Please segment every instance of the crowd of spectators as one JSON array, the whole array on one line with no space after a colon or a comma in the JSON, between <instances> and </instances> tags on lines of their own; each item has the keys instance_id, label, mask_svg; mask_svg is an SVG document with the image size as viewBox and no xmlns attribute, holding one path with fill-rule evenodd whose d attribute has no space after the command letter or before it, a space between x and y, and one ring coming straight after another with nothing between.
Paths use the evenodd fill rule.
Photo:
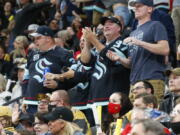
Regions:
<instances>
[{"instance_id":1,"label":"crowd of spectators","mask_svg":"<svg viewBox=\"0 0 180 135\"><path fill-rule=\"evenodd\" d=\"M0 135L112 135L180 135L180 28L180 0L0 0Z\"/></svg>"}]
</instances>

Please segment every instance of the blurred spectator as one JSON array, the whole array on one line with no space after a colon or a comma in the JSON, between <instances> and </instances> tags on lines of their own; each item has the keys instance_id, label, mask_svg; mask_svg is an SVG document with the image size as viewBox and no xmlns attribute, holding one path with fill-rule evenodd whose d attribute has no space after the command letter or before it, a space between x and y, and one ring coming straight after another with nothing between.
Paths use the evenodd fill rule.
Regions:
<instances>
[{"instance_id":1,"label":"blurred spectator","mask_svg":"<svg viewBox=\"0 0 180 135\"><path fill-rule=\"evenodd\" d=\"M56 42L58 46L60 46L69 50L71 49L71 44L68 43L68 42L72 37L70 33L66 30L60 30L57 34Z\"/></svg>"},{"instance_id":2,"label":"blurred spectator","mask_svg":"<svg viewBox=\"0 0 180 135\"><path fill-rule=\"evenodd\" d=\"M81 38L82 34L82 28L83 26L82 21L77 18L74 18L71 25L72 28L75 33L75 34L78 38L79 40Z\"/></svg>"},{"instance_id":3,"label":"blurred spectator","mask_svg":"<svg viewBox=\"0 0 180 135\"><path fill-rule=\"evenodd\" d=\"M91 66L95 68L94 69L91 77L90 78L89 100L87 101L91 104L95 104L98 105L107 106L108 104L109 97L112 93L120 91L120 92L128 94L129 92L129 70L120 63L116 63L118 62L112 60L106 56L107 52L110 51L115 52L122 56L122 57L126 58L127 52L127 46L122 43L121 33L122 29L122 25L120 21L115 17L111 16L107 17L103 17L102 19L102 23L104 26L103 32L106 39L106 43L102 44L98 39L96 35L92 31L90 28L87 28L83 29L83 36L86 42L86 43L81 53L81 62L85 65ZM90 48L93 46L95 49Z\"/></svg>"},{"instance_id":4,"label":"blurred spectator","mask_svg":"<svg viewBox=\"0 0 180 135\"><path fill-rule=\"evenodd\" d=\"M71 0L60 0L59 3L59 9L62 16L63 24L63 28L65 28L71 25L72 22L75 17L74 15L76 15L80 13L81 12L80 10L76 5L71 2Z\"/></svg>"},{"instance_id":5,"label":"blurred spectator","mask_svg":"<svg viewBox=\"0 0 180 135\"><path fill-rule=\"evenodd\" d=\"M154 95L145 93L142 93L138 95L135 97L134 103L133 101L133 106L139 108L148 108L157 109L158 105L156 97Z\"/></svg>"},{"instance_id":6,"label":"blurred spectator","mask_svg":"<svg viewBox=\"0 0 180 135\"><path fill-rule=\"evenodd\" d=\"M59 31L58 22L59 21L55 19L51 19L50 21L49 19L48 25L49 27L54 33L55 34Z\"/></svg>"},{"instance_id":7,"label":"blurred spectator","mask_svg":"<svg viewBox=\"0 0 180 135\"><path fill-rule=\"evenodd\" d=\"M27 63L26 56L27 58L27 55L26 50L29 44L29 42L26 36L17 36L14 42L14 48L15 48L10 54L12 60L10 61L14 62L12 63L17 65L19 64L23 64Z\"/></svg>"},{"instance_id":8,"label":"blurred spectator","mask_svg":"<svg viewBox=\"0 0 180 135\"><path fill-rule=\"evenodd\" d=\"M23 34L24 34L25 29L29 26L27 25L29 25L36 22L34 21L40 16L36 16L37 13L41 11L43 7L48 7L52 5L50 4L54 4L56 0L50 0L40 3L34 3L34 4L29 1L31 0L20 0L20 4L22 5L22 9L18 10L15 17L15 24L14 28L12 32L12 42L16 37L17 36ZM24 20L23 22L21 21Z\"/></svg>"},{"instance_id":9,"label":"blurred spectator","mask_svg":"<svg viewBox=\"0 0 180 135\"><path fill-rule=\"evenodd\" d=\"M28 25L33 23L33 20L34 22L36 18L33 18L38 16L34 15L39 12L40 12L43 7L47 7L51 5L51 3L49 1L41 3L36 3L34 4L30 3L30 0L20 0L20 2L22 5L22 9L21 9L18 11L17 11L15 19L15 26L13 30L13 38L14 38L19 35L23 34L25 29L26 29ZM22 24L22 20L24 20L23 22Z\"/></svg>"},{"instance_id":10,"label":"blurred spectator","mask_svg":"<svg viewBox=\"0 0 180 135\"><path fill-rule=\"evenodd\" d=\"M36 133L36 135L51 135L50 131L49 133L48 121L43 117L48 114L46 113L36 113L35 115L35 119L33 125L34 125L34 129Z\"/></svg>"},{"instance_id":11,"label":"blurred spectator","mask_svg":"<svg viewBox=\"0 0 180 135\"><path fill-rule=\"evenodd\" d=\"M176 45L177 47L180 43L180 24L177 22L180 22L180 13L179 15L180 11L180 1L178 0L173 0L173 7L171 16L172 16L173 21L175 29L176 41Z\"/></svg>"},{"instance_id":12,"label":"blurred spectator","mask_svg":"<svg viewBox=\"0 0 180 135\"><path fill-rule=\"evenodd\" d=\"M152 84L147 81L143 80L145 81L137 81L133 86L131 90L131 91L133 95L132 96L134 97L142 93L153 94L154 94L154 89L152 85Z\"/></svg>"},{"instance_id":13,"label":"blurred spectator","mask_svg":"<svg viewBox=\"0 0 180 135\"><path fill-rule=\"evenodd\" d=\"M25 113L21 113L19 116L19 123L18 127L15 128L20 129L26 129L31 132L34 132L33 124L34 122L34 116L31 114Z\"/></svg>"},{"instance_id":14,"label":"blurred spectator","mask_svg":"<svg viewBox=\"0 0 180 135\"><path fill-rule=\"evenodd\" d=\"M27 67L29 71L29 78L27 86L26 95L25 97L27 97L26 100L28 102L35 101L37 104L37 101L36 96L40 93L51 93L51 92L59 87L64 88L65 86L61 83L56 82L58 81L52 80L44 80L44 72L45 68L49 68L50 71L47 72L56 73L61 73L63 68L65 67L69 67L74 61L72 55L69 51L64 49L57 46L56 45L53 36L54 36L52 31L49 27L45 26L40 26L35 33L32 33L31 36L35 38L35 44L38 49L39 50L32 50L28 56L28 60ZM29 112L33 112L36 111L36 106L29 106Z\"/></svg>"},{"instance_id":15,"label":"blurred spectator","mask_svg":"<svg viewBox=\"0 0 180 135\"><path fill-rule=\"evenodd\" d=\"M138 21L138 28L131 32L130 37L126 38L124 42L130 45L129 50L129 55L128 60L127 60L125 65L130 65L131 69L130 81L132 85L137 81L140 80L149 80L149 81L153 86L155 90L154 92L159 102L162 99L164 92L165 85L164 80L165 79L164 74L163 74L166 67L165 60L165 56L168 56L169 52L168 36L167 35L165 27L159 22L158 21L154 21L150 18L153 12L153 1L151 0L137 0L135 1L130 1L130 6L134 7L135 15L135 17ZM152 64L153 68L149 68ZM160 32L164 34L159 35Z\"/></svg>"},{"instance_id":16,"label":"blurred spectator","mask_svg":"<svg viewBox=\"0 0 180 135\"><path fill-rule=\"evenodd\" d=\"M63 106L68 108L71 109L71 110L73 114L74 117L73 122L77 124L83 131L83 133L88 134L86 135L91 135L91 131L90 126L85 115L84 114L84 113L79 110L72 108L71 108L70 99L68 93L64 90L56 90L58 91L54 91L51 96L50 99L51 106L52 105L56 105L54 106L59 107Z\"/></svg>"},{"instance_id":17,"label":"blurred spectator","mask_svg":"<svg viewBox=\"0 0 180 135\"><path fill-rule=\"evenodd\" d=\"M38 107L37 112L40 113L46 113L52 110L48 110L51 109L49 107L50 97L45 94L39 94L37 99L39 100L38 105Z\"/></svg>"},{"instance_id":18,"label":"blurred spectator","mask_svg":"<svg viewBox=\"0 0 180 135\"><path fill-rule=\"evenodd\" d=\"M6 28L4 29L8 28L9 23L14 20L14 18L15 14L13 10L14 10L13 7L12 3L10 1L6 1L4 5L4 18L2 23L4 24L3 28Z\"/></svg>"},{"instance_id":19,"label":"blurred spectator","mask_svg":"<svg viewBox=\"0 0 180 135\"><path fill-rule=\"evenodd\" d=\"M109 99L108 110L108 111L111 117L110 116L110 121L108 121L108 125L109 125L108 127L104 127L106 132L107 130L106 134L111 135L113 135L115 130L116 126L117 119L122 119L126 113L130 111L133 107L131 102L130 101L130 100L127 95L124 94L120 92L116 92L112 94L111 95ZM121 128L123 127L118 127Z\"/></svg>"},{"instance_id":20,"label":"blurred spectator","mask_svg":"<svg viewBox=\"0 0 180 135\"><path fill-rule=\"evenodd\" d=\"M10 58L9 54L7 54L6 49L4 46L0 45L0 72L1 74L6 76L9 77L10 75L10 71L12 67L11 65Z\"/></svg>"},{"instance_id":21,"label":"blurred spectator","mask_svg":"<svg viewBox=\"0 0 180 135\"><path fill-rule=\"evenodd\" d=\"M49 121L48 123L50 131L52 134L53 135L61 134L62 135L68 135L66 134L73 135L84 135L81 131L81 130L77 125L72 122L73 120L73 115L72 111L65 107L57 107L56 109L45 116L45 118Z\"/></svg>"},{"instance_id":22,"label":"blurred spectator","mask_svg":"<svg viewBox=\"0 0 180 135\"><path fill-rule=\"evenodd\" d=\"M175 101L180 95L180 84L179 86L180 82L180 68L174 68L176 69L168 70L166 72L167 77L168 75L169 81L168 83L170 92L166 94L162 103L161 102L159 109L169 114L171 112L175 105Z\"/></svg>"},{"instance_id":23,"label":"blurred spectator","mask_svg":"<svg viewBox=\"0 0 180 135\"><path fill-rule=\"evenodd\" d=\"M138 120L132 124L132 127L131 134L143 135L147 134L148 135L165 135L164 128L159 122L148 119L141 119L143 120Z\"/></svg>"},{"instance_id":24,"label":"blurred spectator","mask_svg":"<svg viewBox=\"0 0 180 135\"><path fill-rule=\"evenodd\" d=\"M176 45L175 29L173 23L173 21L170 15L164 12L159 9L154 9L154 8L153 6L153 11L151 15L151 20L154 21L158 21L162 23L165 28L167 33L169 46L170 50L170 54L169 55L168 60L164 61L167 63L165 64L169 64L166 62L169 62L170 66L176 67L176 47L175 43ZM138 25L138 21L136 19L133 23L133 25L132 30L136 29Z\"/></svg>"},{"instance_id":25,"label":"blurred spectator","mask_svg":"<svg viewBox=\"0 0 180 135\"><path fill-rule=\"evenodd\" d=\"M8 29L4 29L0 31L0 45L1 43L4 47L5 45L5 47L8 52L7 48L8 49L10 37L10 30Z\"/></svg>"},{"instance_id":26,"label":"blurred spectator","mask_svg":"<svg viewBox=\"0 0 180 135\"><path fill-rule=\"evenodd\" d=\"M16 68L18 68L17 73L17 81L15 85L12 89L12 93L11 100L15 99L21 96L22 96L22 86L23 80L25 69L26 64L21 64L23 65L20 65Z\"/></svg>"},{"instance_id":27,"label":"blurred spectator","mask_svg":"<svg viewBox=\"0 0 180 135\"><path fill-rule=\"evenodd\" d=\"M11 135L13 135L13 133L15 130L12 124L12 119L11 121L12 113L12 109L11 111L10 107L6 106L0 106L0 133L3 135L3 133Z\"/></svg>"},{"instance_id":28,"label":"blurred spectator","mask_svg":"<svg viewBox=\"0 0 180 135\"><path fill-rule=\"evenodd\" d=\"M47 25L48 24L48 20L53 18L56 11L56 9L55 4L57 3L53 3L52 5L47 7L48 6L46 6L42 8L40 8L42 9L35 14L36 17L34 18L36 18L34 22L32 22L40 25ZM46 0L33 0L34 5L35 4L38 4L46 2Z\"/></svg>"}]
</instances>

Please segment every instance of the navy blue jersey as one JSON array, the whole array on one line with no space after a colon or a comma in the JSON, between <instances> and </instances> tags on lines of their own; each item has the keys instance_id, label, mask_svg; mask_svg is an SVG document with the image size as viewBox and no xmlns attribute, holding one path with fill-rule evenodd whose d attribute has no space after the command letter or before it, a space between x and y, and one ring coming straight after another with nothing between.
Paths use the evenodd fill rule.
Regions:
<instances>
[{"instance_id":1,"label":"navy blue jersey","mask_svg":"<svg viewBox=\"0 0 180 135\"><path fill-rule=\"evenodd\" d=\"M70 90L68 91L70 95L71 99L71 104L73 107L77 107L76 108L81 110L86 109L87 106L86 105L88 100L89 90L89 81L85 81L85 80L86 79L82 80L86 82L81 82L77 83L77 85ZM92 70L92 67L85 66L79 61L78 60L77 64L72 65L71 68L72 69L76 71L77 72L81 72L86 74L86 72L88 72Z\"/></svg>"},{"instance_id":2,"label":"navy blue jersey","mask_svg":"<svg viewBox=\"0 0 180 135\"><path fill-rule=\"evenodd\" d=\"M117 53L120 56L126 58L128 53L128 46L123 44L121 38L119 37L104 48L100 53L96 52L92 54L92 60L90 63L94 66L94 70L90 80L90 84L89 97L88 103L95 103L101 105L107 105L108 103L109 97L112 93L120 91L124 93L128 94L129 90L129 69L125 68L121 63L112 61L108 58L106 56L107 51L110 50Z\"/></svg>"},{"instance_id":3,"label":"navy blue jersey","mask_svg":"<svg viewBox=\"0 0 180 135\"><path fill-rule=\"evenodd\" d=\"M28 62L27 67L29 71L29 78L28 85L26 93L26 97L31 97L33 98L37 96L37 94L42 93L47 93L51 92L51 90L44 87L43 86L43 73L45 68L47 67L49 68L51 73L61 73L63 68L65 67L69 67L74 61L72 54L67 50L64 49L60 47L54 47L54 48L49 50L45 52L33 51L29 54L28 58Z\"/></svg>"}]
</instances>

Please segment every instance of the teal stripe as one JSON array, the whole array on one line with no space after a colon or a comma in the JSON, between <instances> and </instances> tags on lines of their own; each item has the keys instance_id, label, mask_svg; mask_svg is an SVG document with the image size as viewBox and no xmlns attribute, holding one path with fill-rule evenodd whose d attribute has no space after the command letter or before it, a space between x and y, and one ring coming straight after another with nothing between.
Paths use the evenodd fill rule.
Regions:
<instances>
[{"instance_id":1,"label":"teal stripe","mask_svg":"<svg viewBox=\"0 0 180 135\"><path fill-rule=\"evenodd\" d=\"M104 13L106 10L99 7L95 5L91 6L87 6L83 7L83 10L95 10L101 13Z\"/></svg>"}]
</instances>

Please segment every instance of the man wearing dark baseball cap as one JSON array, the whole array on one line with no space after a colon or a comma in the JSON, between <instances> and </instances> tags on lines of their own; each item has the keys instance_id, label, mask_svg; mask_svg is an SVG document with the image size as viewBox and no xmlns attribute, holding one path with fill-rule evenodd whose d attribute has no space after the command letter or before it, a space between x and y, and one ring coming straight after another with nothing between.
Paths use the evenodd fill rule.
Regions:
<instances>
[{"instance_id":1,"label":"man wearing dark baseball cap","mask_svg":"<svg viewBox=\"0 0 180 135\"><path fill-rule=\"evenodd\" d=\"M153 0L131 0L129 3L130 6L134 7L135 5L135 4L139 3L150 7L153 7Z\"/></svg>"},{"instance_id":2,"label":"man wearing dark baseball cap","mask_svg":"<svg viewBox=\"0 0 180 135\"><path fill-rule=\"evenodd\" d=\"M67 134L68 135L84 135L81 131L81 130L76 124L72 122L73 120L73 114L71 110L65 107L57 107L57 108L48 114L43 117L48 121L49 129L52 135L58 135L62 134L63 135Z\"/></svg>"},{"instance_id":3,"label":"man wearing dark baseball cap","mask_svg":"<svg viewBox=\"0 0 180 135\"><path fill-rule=\"evenodd\" d=\"M148 80L153 86L155 91L154 92L159 102L161 101L164 94L165 83L164 82L165 79L164 74L165 68L166 66L164 62L165 56L168 56L170 51L169 46L167 32L163 24L158 21L154 21L150 18L153 12L153 0L130 0L129 5L134 7L133 11L134 11L135 18L138 22L137 26L123 42L130 45L129 50L129 55L127 60L126 58L125 66L129 66L131 68L130 81L131 85L134 85L136 81L143 80ZM119 59L121 63L123 63L123 59ZM150 68L148 68L152 65L154 65Z\"/></svg>"},{"instance_id":4,"label":"man wearing dark baseball cap","mask_svg":"<svg viewBox=\"0 0 180 135\"><path fill-rule=\"evenodd\" d=\"M170 92L164 97L166 97L163 102L162 102L160 106L160 110L161 110L165 112L170 113L175 105L175 102L178 97L180 97L180 68L175 68L171 70L167 70L165 73L165 74L169 79L169 86L168 84Z\"/></svg>"},{"instance_id":5,"label":"man wearing dark baseball cap","mask_svg":"<svg viewBox=\"0 0 180 135\"><path fill-rule=\"evenodd\" d=\"M74 62L72 54L67 50L56 45L55 41L53 37L53 31L47 26L39 26L36 32L30 34L34 39L34 43L37 49L36 50L32 49L30 52L28 59L27 69L31 71L30 73L29 71L29 76L31 76L28 81L25 97L24 103L29 105L28 106L28 112L32 113L36 112L37 106L32 106L38 104L37 95L41 93L44 94L53 92L52 91L52 89L58 89L59 83L55 80L51 79L44 79L44 77L46 73L46 69L48 69L48 72L55 73L61 73L62 66L63 67L68 67ZM61 85L65 85L62 82Z\"/></svg>"},{"instance_id":6,"label":"man wearing dark baseball cap","mask_svg":"<svg viewBox=\"0 0 180 135\"><path fill-rule=\"evenodd\" d=\"M72 122L73 120L73 114L71 110L65 107L57 107L56 109L46 115L45 114L45 119L47 119L49 121L54 121L60 119L62 119L66 121Z\"/></svg>"},{"instance_id":7,"label":"man wearing dark baseball cap","mask_svg":"<svg viewBox=\"0 0 180 135\"><path fill-rule=\"evenodd\" d=\"M101 20L101 24L104 25L107 20L113 21L111 22L118 24L122 29L122 25L120 21L117 17L111 16L107 16L109 17L102 17Z\"/></svg>"},{"instance_id":8,"label":"man wearing dark baseball cap","mask_svg":"<svg viewBox=\"0 0 180 135\"><path fill-rule=\"evenodd\" d=\"M117 18L113 16L108 16L110 17L103 17L101 21L101 22L103 26L103 34L105 38L105 43L100 42L96 36L92 31L90 28L84 28L83 31L83 36L85 40L87 42L82 50L81 61L82 62L88 65L90 64L91 66L95 67L92 74L91 79L90 77L91 82L89 88L90 93L88 94L92 95L87 100L91 102L91 104L101 105L105 108L108 104L108 100L110 95L116 91L120 91L124 93L128 93L129 87L129 69L118 62L108 57L107 58L108 53L116 53L124 58L127 58L128 52L128 48L127 44L123 44L122 40L123 38L122 34L123 28L121 22ZM96 50L95 52L99 52L95 54L93 49L89 46L89 44L93 46ZM93 59L93 63L91 62Z\"/></svg>"},{"instance_id":9,"label":"man wearing dark baseball cap","mask_svg":"<svg viewBox=\"0 0 180 135\"><path fill-rule=\"evenodd\" d=\"M44 36L48 36L53 37L54 35L53 31L47 26L43 25L45 26L39 26L36 32L30 34L30 36L35 37Z\"/></svg>"}]
</instances>

